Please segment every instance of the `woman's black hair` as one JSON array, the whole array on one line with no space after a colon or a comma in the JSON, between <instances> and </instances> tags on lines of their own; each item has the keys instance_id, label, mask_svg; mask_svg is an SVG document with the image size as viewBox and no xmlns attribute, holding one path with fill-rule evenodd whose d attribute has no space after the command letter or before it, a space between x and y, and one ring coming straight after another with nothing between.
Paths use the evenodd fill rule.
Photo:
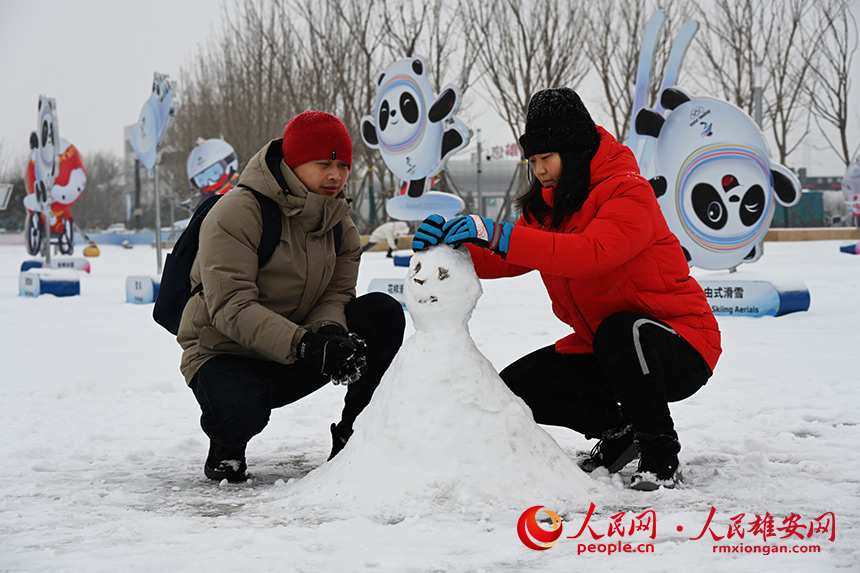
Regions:
<instances>
[{"instance_id":1,"label":"woman's black hair","mask_svg":"<svg viewBox=\"0 0 860 573\"><path fill-rule=\"evenodd\" d=\"M560 229L565 218L579 210L589 195L590 189L590 163L595 151L587 153L577 152L559 152L562 164L561 175L553 191L552 208L543 199L541 182L533 177L528 187L517 197L515 204L528 222L536 222L551 229Z\"/></svg>"}]
</instances>

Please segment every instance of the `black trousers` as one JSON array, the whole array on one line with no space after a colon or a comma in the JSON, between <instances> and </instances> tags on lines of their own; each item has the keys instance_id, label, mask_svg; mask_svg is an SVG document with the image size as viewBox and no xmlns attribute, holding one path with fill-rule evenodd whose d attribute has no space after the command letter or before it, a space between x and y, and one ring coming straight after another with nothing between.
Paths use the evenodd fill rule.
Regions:
<instances>
[{"instance_id":1,"label":"black trousers","mask_svg":"<svg viewBox=\"0 0 860 573\"><path fill-rule=\"evenodd\" d=\"M329 383L329 378L317 372L311 372L302 362L286 365L270 361L230 355L218 355L204 363L193 378L190 385L202 411L200 422L203 430L213 441L223 446L238 447L246 443L266 427L272 410L297 401ZM365 408L385 372L402 344L405 328L405 316L400 303L385 293L370 293L353 300L345 307L348 329L366 340L368 371L362 378L347 387L344 406L338 428L341 435L350 435L355 418Z\"/></svg>"},{"instance_id":2,"label":"black trousers","mask_svg":"<svg viewBox=\"0 0 860 573\"><path fill-rule=\"evenodd\" d=\"M508 387L529 405L537 423L567 427L584 434L588 438L598 438L607 430L631 423L635 432L676 435L668 403L682 400L692 395L707 382L712 373L701 355L688 343L665 323L645 315L632 312L621 312L608 316L596 331L593 343L594 354L559 354L552 345L522 357L499 374Z\"/></svg>"}]
</instances>

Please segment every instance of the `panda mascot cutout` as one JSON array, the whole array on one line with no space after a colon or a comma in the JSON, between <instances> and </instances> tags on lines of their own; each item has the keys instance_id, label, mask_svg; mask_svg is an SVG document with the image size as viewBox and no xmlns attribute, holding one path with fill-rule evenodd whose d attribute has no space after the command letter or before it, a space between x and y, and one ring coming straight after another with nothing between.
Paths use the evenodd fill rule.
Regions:
<instances>
[{"instance_id":1,"label":"panda mascot cutout","mask_svg":"<svg viewBox=\"0 0 860 573\"><path fill-rule=\"evenodd\" d=\"M860 157L855 162L849 165L843 178L842 185L842 190L844 197L850 208L854 218L855 226L860 226Z\"/></svg>"},{"instance_id":2,"label":"panda mascot cutout","mask_svg":"<svg viewBox=\"0 0 860 573\"><path fill-rule=\"evenodd\" d=\"M421 220L433 212L448 217L456 215L464 206L463 200L453 195L428 191L432 177L443 169L449 157L468 145L471 132L455 114L459 104L459 90L451 84L444 87L439 95L435 97L427 75L427 66L423 57L415 56L396 61L377 75L377 91L373 115L361 119L361 138L369 148L379 149L388 168L406 183L407 193L387 202L388 214L394 218L408 220Z\"/></svg>"},{"instance_id":3,"label":"panda mascot cutout","mask_svg":"<svg viewBox=\"0 0 860 573\"><path fill-rule=\"evenodd\" d=\"M74 253L74 224L70 209L79 199L86 185L86 173L80 154L74 145L62 138L58 138L59 150L57 175L48 193L48 200L43 208L43 202L39 197L39 192L43 183L39 181L39 163L42 150L34 148L26 173L26 186L28 194L22 201L29 212L26 223L27 251L32 256L40 252L44 238L44 228L42 217L47 215L51 234L49 242L57 244L61 254L69 255Z\"/></svg>"},{"instance_id":4,"label":"panda mascot cutout","mask_svg":"<svg viewBox=\"0 0 860 573\"><path fill-rule=\"evenodd\" d=\"M643 173L651 182L669 227L678 238L691 266L714 270L732 269L743 263L755 262L761 256L763 239L772 220L776 201L788 208L799 201L801 187L798 178L786 167L771 163L767 144L758 128L748 115L730 103L710 97L691 97L675 86L662 91L659 103L670 112L666 116L645 107L636 115L635 128L639 135L656 138L653 162L655 173Z\"/></svg>"},{"instance_id":5,"label":"panda mascot cutout","mask_svg":"<svg viewBox=\"0 0 860 573\"><path fill-rule=\"evenodd\" d=\"M36 255L41 250L47 229L53 227L57 221L51 208L52 202L51 191L60 169L60 142L55 99L40 95L38 107L37 129L30 134L31 161L33 168L33 179L31 195L24 199L28 212L25 228L27 251L30 255ZM46 249L46 255L50 258L50 249Z\"/></svg>"}]
</instances>

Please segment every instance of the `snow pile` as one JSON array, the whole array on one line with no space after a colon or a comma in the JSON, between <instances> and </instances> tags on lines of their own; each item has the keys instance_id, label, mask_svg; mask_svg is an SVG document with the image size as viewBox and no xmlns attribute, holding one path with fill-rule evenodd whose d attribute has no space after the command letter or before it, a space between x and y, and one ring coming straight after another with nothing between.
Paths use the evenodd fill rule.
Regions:
<instances>
[{"instance_id":1,"label":"snow pile","mask_svg":"<svg viewBox=\"0 0 860 573\"><path fill-rule=\"evenodd\" d=\"M346 448L331 462L322 466L289 489L290 504L340 508L349 507L352 514L392 516L422 514L462 509L501 508L521 509L539 502L583 508L601 485L585 475L550 436L535 423L528 407L505 386L495 369L475 345L467 324L482 291L467 251L443 246L413 255L403 292L417 332L406 340L365 411L356 422L355 432Z\"/></svg>"},{"instance_id":2,"label":"snow pile","mask_svg":"<svg viewBox=\"0 0 860 573\"><path fill-rule=\"evenodd\" d=\"M860 571L860 428L857 356L859 257L839 253L840 241L767 242L765 257L736 275L794 276L806 283L813 298L810 310L778 317L718 317L725 350L714 376L700 392L670 407L681 439L685 483L673 490L639 492L627 488L635 463L612 475L598 469L588 477L600 490L585 500L596 504L593 515L579 537L589 506L556 504L550 490L511 510L514 500L502 500L497 511L439 497L446 505L434 514L429 492L419 492L412 506L420 509L401 520L381 520L369 510L370 502L349 506L349 487L362 488L380 500L394 481L385 474L409 463L416 473L430 469L429 437L397 428L373 439L410 439L410 448L366 474L353 473L355 484L339 484L329 493L345 498L340 506L322 490L313 498L326 500L323 512L297 504L312 496L291 496L313 469L339 464L349 454L357 465L373 448L350 454L352 444L330 464L325 461L332 443L327 429L343 407L344 387L331 385L273 413L269 426L247 446L252 483L219 485L202 475L208 440L199 427L200 408L178 371L182 348L151 318L152 306L126 303L126 277L156 272L155 248L103 245L90 273L82 273L79 297L18 297L20 266L27 257L23 236L0 235L0 459L0 571L236 571L465 573L492 571L607 571L629 573L658 571L831 572ZM484 291L467 324L476 347L500 370L518 358L571 332L554 315L538 272L515 277L481 282ZM525 509L540 504L564 518L562 538L548 551L529 550L518 538L515 524ZM793 514L806 526L828 511L836 517L835 540L824 530L805 538L750 533L757 516L771 516L777 529ZM364 294L375 279L403 278L408 269L394 266L382 251L362 254L357 291ZM595 444L571 429L543 427L572 459ZM619 543L655 543L654 552L579 553L579 545ZM656 536L629 530L632 518L652 509L656 518ZM493 487L514 471L500 472L496 460L480 472L472 470ZM439 390L429 401L424 393L413 402L423 409L449 399ZM465 471L459 454L438 464ZM625 533L608 534L622 513ZM410 484L430 483L424 475L405 476ZM447 476L455 492L466 492L466 486ZM407 313L407 336L414 334L412 313ZM464 421L444 419L461 433ZM525 461L520 470L543 471ZM481 423L501 424L498 415ZM779 547L789 553L761 553ZM698 279L709 273L693 268ZM421 431L438 430L426 422Z\"/></svg>"}]
</instances>

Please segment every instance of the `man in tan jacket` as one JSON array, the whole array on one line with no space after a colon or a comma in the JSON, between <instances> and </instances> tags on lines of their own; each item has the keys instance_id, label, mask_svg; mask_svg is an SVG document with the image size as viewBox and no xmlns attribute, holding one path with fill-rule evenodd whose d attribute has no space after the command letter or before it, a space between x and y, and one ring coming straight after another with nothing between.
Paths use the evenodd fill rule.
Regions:
<instances>
[{"instance_id":1,"label":"man in tan jacket","mask_svg":"<svg viewBox=\"0 0 860 573\"><path fill-rule=\"evenodd\" d=\"M249 161L235 188L218 201L201 225L199 250L191 272L192 287L202 283L202 291L191 297L183 312L177 339L184 350L180 368L201 407L201 426L211 442L203 473L210 479L236 481L246 480L245 444L268 424L271 410L295 402L331 382L348 385L340 423L331 425L332 457L341 450L352 433L353 422L365 406L402 343L406 320L399 302L383 293L372 293L356 298L356 285L361 249L359 233L348 214L349 206L343 192L352 161L352 141L343 123L333 115L311 110L289 120L282 139L269 142ZM281 240L268 262L259 267L257 251L263 233L261 207L250 189L276 202L281 218Z\"/></svg>"}]
</instances>

